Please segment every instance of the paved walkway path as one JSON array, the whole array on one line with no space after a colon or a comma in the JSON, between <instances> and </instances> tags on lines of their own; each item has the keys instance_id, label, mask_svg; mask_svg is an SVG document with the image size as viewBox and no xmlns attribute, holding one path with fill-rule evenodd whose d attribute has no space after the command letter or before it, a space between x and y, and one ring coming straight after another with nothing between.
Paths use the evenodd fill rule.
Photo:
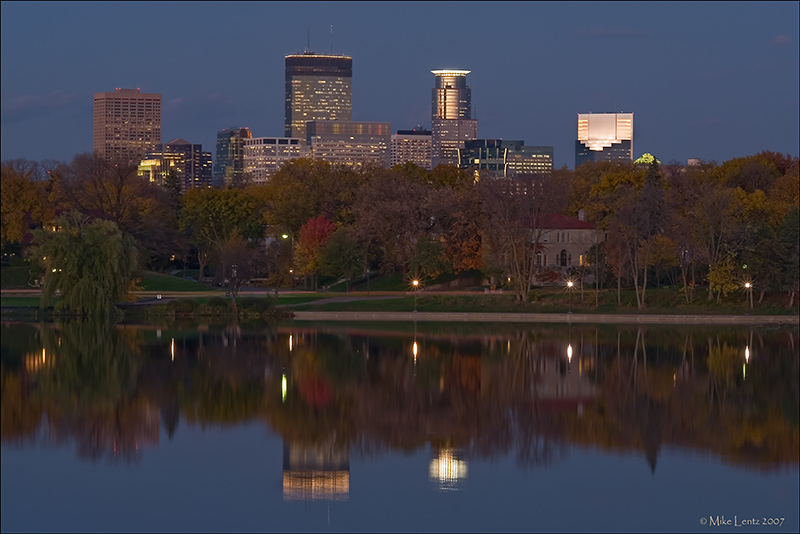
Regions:
<instances>
[{"instance_id":1,"label":"paved walkway path","mask_svg":"<svg viewBox=\"0 0 800 534\"><path fill-rule=\"evenodd\" d=\"M503 322L564 323L603 323L626 324L795 324L800 324L800 316L771 316L749 315L734 316L696 315L660 315L555 313L551 314L529 313L465 313L443 312L346 312L324 311L294 311L294 320L301 321L430 321L453 322Z\"/></svg>"}]
</instances>

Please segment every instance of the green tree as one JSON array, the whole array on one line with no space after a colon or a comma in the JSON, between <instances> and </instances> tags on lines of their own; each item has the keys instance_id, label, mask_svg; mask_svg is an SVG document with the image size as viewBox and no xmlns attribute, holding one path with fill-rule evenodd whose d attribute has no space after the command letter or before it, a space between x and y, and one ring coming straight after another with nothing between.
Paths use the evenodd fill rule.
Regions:
<instances>
[{"instance_id":1,"label":"green tree","mask_svg":"<svg viewBox=\"0 0 800 534\"><path fill-rule=\"evenodd\" d=\"M550 213L560 213L566 204L568 193L568 185L550 175L527 175L509 179L505 178L483 179L479 183L483 204L484 226L482 234L486 237L491 259L495 264L501 266L513 284L518 301L527 301L531 286L534 282L540 266L537 264L536 253L541 247L545 216Z\"/></svg>"},{"instance_id":2,"label":"green tree","mask_svg":"<svg viewBox=\"0 0 800 534\"><path fill-rule=\"evenodd\" d=\"M783 224L779 227L777 231L779 246L779 254L783 264L781 284L787 292L789 297L788 304L789 307L793 306L795 297L800 289L800 210L796 205L786 214Z\"/></svg>"},{"instance_id":3,"label":"green tree","mask_svg":"<svg viewBox=\"0 0 800 534\"><path fill-rule=\"evenodd\" d=\"M735 264L732 257L729 255L709 267L708 279L710 290L717 293L717 302L719 303L722 296L727 296L730 292L734 291L740 287L736 282L734 277L735 271Z\"/></svg>"},{"instance_id":4,"label":"green tree","mask_svg":"<svg viewBox=\"0 0 800 534\"><path fill-rule=\"evenodd\" d=\"M61 211L76 210L88 216L109 219L115 222L122 232L129 234L136 240L141 260L152 265L163 264L175 253L176 244L179 240L175 198L169 190L137 175L137 166L129 162L109 162L94 154L78 154L70 163L58 165L52 172L49 187L53 206Z\"/></svg>"},{"instance_id":5,"label":"green tree","mask_svg":"<svg viewBox=\"0 0 800 534\"><path fill-rule=\"evenodd\" d=\"M215 189L193 189L182 195L182 205L179 224L191 243L197 247L201 280L205 266L229 239L236 235L246 239L262 237L263 233L260 212L262 204L258 198L246 192L236 189L223 190Z\"/></svg>"},{"instance_id":6,"label":"green tree","mask_svg":"<svg viewBox=\"0 0 800 534\"><path fill-rule=\"evenodd\" d=\"M55 306L55 310L78 314L82 316L112 316L118 313L115 303L129 297L128 293L138 266L138 254L135 242L130 235L122 233L117 225L112 221L90 219L77 212L71 212L56 219L56 230L41 229L34 232L34 246L29 253L44 270L41 298L41 307L47 306L60 291L61 297Z\"/></svg>"},{"instance_id":7,"label":"green tree","mask_svg":"<svg viewBox=\"0 0 800 534\"><path fill-rule=\"evenodd\" d=\"M237 299L242 287L255 277L260 275L264 272L266 263L264 255L258 248L255 243L251 243L234 233L219 249L218 254L222 272L226 274L228 281L227 286L231 296L234 314L238 315Z\"/></svg>"},{"instance_id":8,"label":"green tree","mask_svg":"<svg viewBox=\"0 0 800 534\"><path fill-rule=\"evenodd\" d=\"M364 264L364 254L354 234L352 227L339 227L330 236L322 250L320 261L321 271L326 274L337 277L344 276L347 290L349 292L349 282Z\"/></svg>"}]
</instances>

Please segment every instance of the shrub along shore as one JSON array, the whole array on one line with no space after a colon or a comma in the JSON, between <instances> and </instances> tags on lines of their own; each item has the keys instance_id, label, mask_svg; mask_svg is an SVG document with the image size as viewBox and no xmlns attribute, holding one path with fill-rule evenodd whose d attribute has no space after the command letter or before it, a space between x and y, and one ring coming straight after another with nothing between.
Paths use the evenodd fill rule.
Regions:
<instances>
[{"instance_id":1,"label":"shrub along shore","mask_svg":"<svg viewBox=\"0 0 800 534\"><path fill-rule=\"evenodd\" d=\"M602 291L596 296L593 291L570 295L557 288L539 291L535 302L517 302L513 295L507 293L451 292L420 292L416 295L410 292L306 293L281 293L276 301L274 295L263 291L247 293L236 300L238 318L274 320L315 317L336 318L336 314L370 314L362 317L382 317L387 320L442 320L438 314L459 314L455 320L495 321L511 314L518 320L539 320L608 321L610 317L659 317L665 321L702 321L702 317L708 317L710 322L719 322L722 317L736 318L734 322L748 321L747 317L763 317L756 322L798 323L798 307L785 307L779 298L768 299L750 308L745 299L728 299L721 302L707 300L701 295L688 304L680 292L668 289L652 289L651 305L639 310L635 304L635 296L622 292L620 305L615 291ZM209 294L171 292L162 294L160 299L154 294L145 294L139 301L119 304L126 318L175 318L234 317L231 299L216 291ZM2 299L3 315L40 315L37 296L9 296L5 291ZM655 322L645 318L636 322ZM45 312L46 317L53 314Z\"/></svg>"}]
</instances>

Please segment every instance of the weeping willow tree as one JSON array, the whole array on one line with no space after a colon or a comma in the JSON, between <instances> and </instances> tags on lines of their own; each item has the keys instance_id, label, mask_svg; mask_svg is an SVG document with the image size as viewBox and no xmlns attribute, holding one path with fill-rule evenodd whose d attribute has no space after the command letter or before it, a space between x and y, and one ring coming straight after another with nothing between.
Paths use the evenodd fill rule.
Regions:
<instances>
[{"instance_id":1,"label":"weeping willow tree","mask_svg":"<svg viewBox=\"0 0 800 534\"><path fill-rule=\"evenodd\" d=\"M34 245L31 254L44 270L40 306L44 308L53 302L58 292L62 296L55 304L55 311L87 317L112 317L119 313L115 303L128 297L132 279L137 267L138 257L134 239L129 235L123 234L113 221L91 219L77 212L70 212L58 218L53 228L40 229L34 232Z\"/></svg>"}]
</instances>

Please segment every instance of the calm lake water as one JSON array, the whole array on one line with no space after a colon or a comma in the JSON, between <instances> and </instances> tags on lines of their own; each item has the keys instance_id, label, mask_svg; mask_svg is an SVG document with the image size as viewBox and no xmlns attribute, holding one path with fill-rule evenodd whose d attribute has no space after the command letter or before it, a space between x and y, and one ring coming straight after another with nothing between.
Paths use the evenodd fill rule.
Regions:
<instances>
[{"instance_id":1,"label":"calm lake water","mask_svg":"<svg viewBox=\"0 0 800 534\"><path fill-rule=\"evenodd\" d=\"M28 324L2 323L2 531L465 531L798 532L799 440L798 327L693 327L405 323L284 323L276 326L169 324Z\"/></svg>"}]
</instances>

